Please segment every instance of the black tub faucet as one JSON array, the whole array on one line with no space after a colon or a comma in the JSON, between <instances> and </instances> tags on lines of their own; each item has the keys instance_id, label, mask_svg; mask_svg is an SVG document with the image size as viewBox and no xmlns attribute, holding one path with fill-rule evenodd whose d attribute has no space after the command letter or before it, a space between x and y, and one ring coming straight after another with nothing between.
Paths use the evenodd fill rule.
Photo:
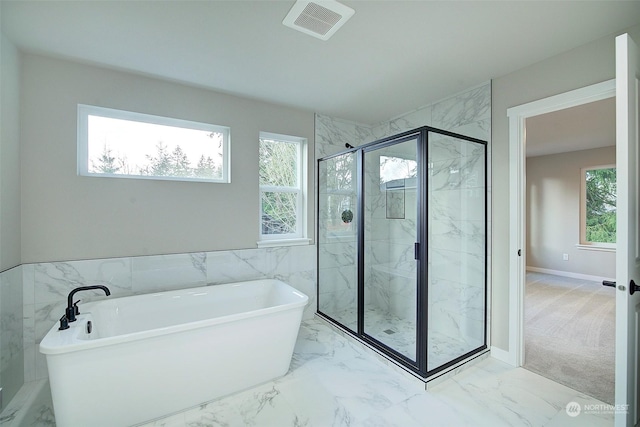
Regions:
<instances>
[{"instance_id":1,"label":"black tub faucet","mask_svg":"<svg viewBox=\"0 0 640 427\"><path fill-rule=\"evenodd\" d=\"M77 305L79 301L73 302L73 297L76 293L81 291L99 289L104 291L107 296L111 294L109 289L105 286L101 285L93 285L91 286L85 286L76 288L71 291L68 296L68 304L65 313L66 320L69 322L73 322L76 321L76 316L80 313Z\"/></svg>"}]
</instances>

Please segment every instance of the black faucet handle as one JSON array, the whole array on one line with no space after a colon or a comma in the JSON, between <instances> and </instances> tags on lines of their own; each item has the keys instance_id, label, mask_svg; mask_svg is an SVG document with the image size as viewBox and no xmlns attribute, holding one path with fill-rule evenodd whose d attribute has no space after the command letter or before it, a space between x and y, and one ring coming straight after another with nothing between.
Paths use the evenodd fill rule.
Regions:
<instances>
[{"instance_id":1,"label":"black faucet handle","mask_svg":"<svg viewBox=\"0 0 640 427\"><path fill-rule=\"evenodd\" d=\"M60 325L59 330L64 330L69 329L68 320L65 314L60 319Z\"/></svg>"},{"instance_id":2,"label":"black faucet handle","mask_svg":"<svg viewBox=\"0 0 640 427\"><path fill-rule=\"evenodd\" d=\"M80 314L78 305L77 304L82 301L80 300L76 301L73 305L74 309L74 313L76 316Z\"/></svg>"},{"instance_id":3,"label":"black faucet handle","mask_svg":"<svg viewBox=\"0 0 640 427\"><path fill-rule=\"evenodd\" d=\"M69 323L77 321L76 320L76 306L72 305L71 307L67 307L65 310L65 316L67 320Z\"/></svg>"}]
</instances>

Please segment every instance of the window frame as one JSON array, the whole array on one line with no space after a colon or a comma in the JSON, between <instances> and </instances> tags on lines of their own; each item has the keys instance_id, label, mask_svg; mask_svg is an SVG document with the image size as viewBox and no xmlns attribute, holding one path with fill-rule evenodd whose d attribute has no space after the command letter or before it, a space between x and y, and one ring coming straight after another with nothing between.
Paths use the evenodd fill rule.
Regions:
<instances>
[{"instance_id":1,"label":"window frame","mask_svg":"<svg viewBox=\"0 0 640 427\"><path fill-rule=\"evenodd\" d=\"M297 160L296 167L297 187L289 187L268 185L264 185L259 182L258 201L259 199L258 220L258 232L259 234L258 247L263 247L289 245L300 245L309 244L310 240L307 237L307 201L308 197L307 190L307 146L308 142L306 138L294 136L261 131L259 134L258 145L262 144L262 140L271 140L281 142L296 144L297 148ZM280 234L263 234L263 224L262 195L266 192L296 193L297 204L296 215L296 229L295 233Z\"/></svg>"},{"instance_id":2,"label":"window frame","mask_svg":"<svg viewBox=\"0 0 640 427\"><path fill-rule=\"evenodd\" d=\"M77 117L77 176L109 178L121 178L151 180L201 182L225 184L231 182L230 163L230 127L199 122L116 109L83 104L78 104ZM206 131L223 133L222 152L222 177L218 179L195 177L119 174L89 172L89 136L88 121L89 116L95 116L128 121Z\"/></svg>"},{"instance_id":3,"label":"window frame","mask_svg":"<svg viewBox=\"0 0 640 427\"><path fill-rule=\"evenodd\" d=\"M587 199L586 194L587 190L586 183L586 175L588 171L604 169L616 169L616 164L608 164L604 165L590 166L581 168L580 183L581 187L580 198L580 218L579 243L575 246L579 249L586 250L593 250L611 252L615 252L616 248L616 243L600 242L592 242L587 240L586 235L586 203Z\"/></svg>"}]
</instances>

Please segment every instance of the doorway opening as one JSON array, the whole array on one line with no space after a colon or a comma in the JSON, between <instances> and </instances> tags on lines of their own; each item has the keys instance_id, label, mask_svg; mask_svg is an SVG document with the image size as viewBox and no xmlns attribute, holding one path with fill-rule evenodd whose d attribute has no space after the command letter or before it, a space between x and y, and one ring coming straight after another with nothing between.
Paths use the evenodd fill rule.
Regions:
<instances>
[{"instance_id":1,"label":"doorway opening","mask_svg":"<svg viewBox=\"0 0 640 427\"><path fill-rule=\"evenodd\" d=\"M603 281L615 282L616 198L616 165L615 97L526 118L525 166L526 180L525 220L526 236L524 244L526 269L524 297L524 368L609 404L614 404L615 352L615 288L602 286Z\"/></svg>"},{"instance_id":2,"label":"doorway opening","mask_svg":"<svg viewBox=\"0 0 640 427\"><path fill-rule=\"evenodd\" d=\"M509 339L509 362L515 366L522 366L525 362L525 332L524 328L527 248L526 229L526 154L527 120L542 115L615 97L615 79L561 94L508 109L510 153L510 246L509 258L511 286L509 300L509 316L510 320Z\"/></svg>"}]
</instances>

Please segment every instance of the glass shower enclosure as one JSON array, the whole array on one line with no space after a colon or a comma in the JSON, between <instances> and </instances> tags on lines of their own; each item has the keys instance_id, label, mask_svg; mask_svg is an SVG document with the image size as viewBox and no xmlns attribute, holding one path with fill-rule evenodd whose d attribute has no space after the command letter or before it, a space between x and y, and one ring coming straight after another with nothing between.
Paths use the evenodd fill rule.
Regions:
<instances>
[{"instance_id":1,"label":"glass shower enclosure","mask_svg":"<svg viewBox=\"0 0 640 427\"><path fill-rule=\"evenodd\" d=\"M486 349L486 142L429 127L417 129L318 159L318 314L377 349L425 379Z\"/></svg>"}]
</instances>

